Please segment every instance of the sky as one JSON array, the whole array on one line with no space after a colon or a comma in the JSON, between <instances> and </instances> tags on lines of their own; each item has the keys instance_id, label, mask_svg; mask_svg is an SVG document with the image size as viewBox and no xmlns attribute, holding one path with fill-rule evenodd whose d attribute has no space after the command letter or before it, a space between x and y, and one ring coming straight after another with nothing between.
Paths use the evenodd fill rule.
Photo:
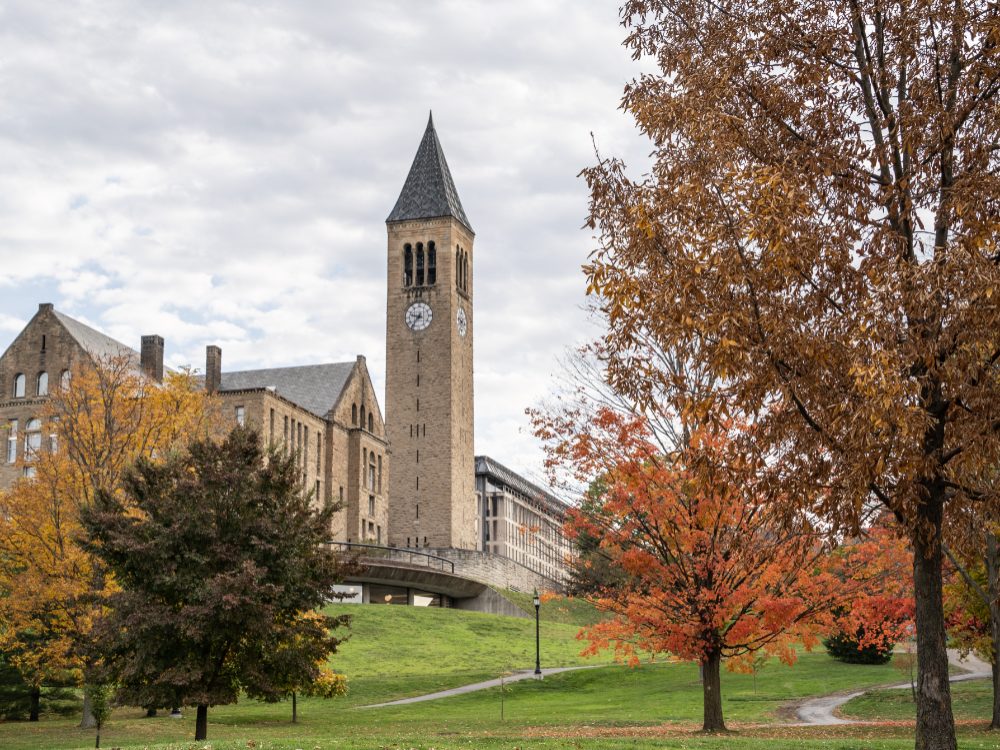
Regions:
<instances>
[{"instance_id":1,"label":"sky","mask_svg":"<svg viewBox=\"0 0 1000 750\"><path fill-rule=\"evenodd\" d=\"M600 334L587 312L582 265L596 243L586 228L587 190L579 172L602 154L641 164L650 148L619 105L624 84L641 71L623 47L616 4L593 0L313 1L85 0L70 3L6 0L0 6L0 351L5 349L43 301L137 349L141 334L164 336L167 365L203 368L206 344L220 345L226 370L366 359L377 393L385 394L386 217L395 203L432 110L436 129L475 236L475 449L540 482L544 457L523 410L547 398L567 349Z\"/></svg>"}]
</instances>

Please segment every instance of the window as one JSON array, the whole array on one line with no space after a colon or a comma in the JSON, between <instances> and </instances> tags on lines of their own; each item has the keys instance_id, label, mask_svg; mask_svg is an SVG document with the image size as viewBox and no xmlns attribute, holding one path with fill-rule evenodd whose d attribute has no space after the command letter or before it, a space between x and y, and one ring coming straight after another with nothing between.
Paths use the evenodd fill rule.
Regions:
<instances>
[{"instance_id":1,"label":"window","mask_svg":"<svg viewBox=\"0 0 1000 750\"><path fill-rule=\"evenodd\" d=\"M369 432L373 432L373 426L374 426L372 413L369 413L368 418L368 430Z\"/></svg>"},{"instance_id":2,"label":"window","mask_svg":"<svg viewBox=\"0 0 1000 750\"><path fill-rule=\"evenodd\" d=\"M407 244L404 247L404 286L410 287L413 283L413 257L411 245Z\"/></svg>"},{"instance_id":3,"label":"window","mask_svg":"<svg viewBox=\"0 0 1000 750\"><path fill-rule=\"evenodd\" d=\"M416 253L416 286L424 286L424 276L425 272L424 263L424 252L422 243L418 243Z\"/></svg>"},{"instance_id":4,"label":"window","mask_svg":"<svg viewBox=\"0 0 1000 750\"><path fill-rule=\"evenodd\" d=\"M14 382L14 387L13 398L23 398L25 394L25 385L26 381L24 373L19 373L15 375Z\"/></svg>"},{"instance_id":5,"label":"window","mask_svg":"<svg viewBox=\"0 0 1000 750\"><path fill-rule=\"evenodd\" d=\"M366 412L364 404L361 405L360 413L361 417L360 418L360 425L362 429L364 429L366 417Z\"/></svg>"},{"instance_id":6,"label":"window","mask_svg":"<svg viewBox=\"0 0 1000 750\"><path fill-rule=\"evenodd\" d=\"M468 255L463 252L463 264L462 273L463 285L462 289L467 292L468 290L469 269L468 262Z\"/></svg>"},{"instance_id":7,"label":"window","mask_svg":"<svg viewBox=\"0 0 1000 750\"><path fill-rule=\"evenodd\" d=\"M275 440L275 411L272 407L269 412L269 440L273 443Z\"/></svg>"},{"instance_id":8,"label":"window","mask_svg":"<svg viewBox=\"0 0 1000 750\"><path fill-rule=\"evenodd\" d=\"M41 447L41 420L33 418L26 423L25 430L25 450L24 455L25 461L33 460Z\"/></svg>"},{"instance_id":9,"label":"window","mask_svg":"<svg viewBox=\"0 0 1000 750\"><path fill-rule=\"evenodd\" d=\"M69 388L71 380L71 371L67 369L68 370L63 370L60 376L60 385L61 389L65 390Z\"/></svg>"},{"instance_id":10,"label":"window","mask_svg":"<svg viewBox=\"0 0 1000 750\"><path fill-rule=\"evenodd\" d=\"M41 396L48 395L48 373L43 371L38 374L36 384L36 395Z\"/></svg>"},{"instance_id":11,"label":"window","mask_svg":"<svg viewBox=\"0 0 1000 750\"><path fill-rule=\"evenodd\" d=\"M377 489L380 494L382 491L382 457L380 454L378 457L378 485Z\"/></svg>"},{"instance_id":12,"label":"window","mask_svg":"<svg viewBox=\"0 0 1000 750\"><path fill-rule=\"evenodd\" d=\"M7 463L14 464L17 458L18 421L12 418L8 423L7 451L6 456Z\"/></svg>"},{"instance_id":13,"label":"window","mask_svg":"<svg viewBox=\"0 0 1000 750\"><path fill-rule=\"evenodd\" d=\"M317 479L315 482L315 497L317 501L322 500L321 493L321 482Z\"/></svg>"},{"instance_id":14,"label":"window","mask_svg":"<svg viewBox=\"0 0 1000 750\"><path fill-rule=\"evenodd\" d=\"M376 529L376 540L377 544L381 545L381 526L377 524Z\"/></svg>"},{"instance_id":15,"label":"window","mask_svg":"<svg viewBox=\"0 0 1000 750\"><path fill-rule=\"evenodd\" d=\"M245 425L245 410L244 406L235 406L235 418L238 425Z\"/></svg>"},{"instance_id":16,"label":"window","mask_svg":"<svg viewBox=\"0 0 1000 750\"><path fill-rule=\"evenodd\" d=\"M376 461L374 452L369 453L368 468L368 488L374 489L376 485Z\"/></svg>"},{"instance_id":17,"label":"window","mask_svg":"<svg viewBox=\"0 0 1000 750\"><path fill-rule=\"evenodd\" d=\"M461 251L459 246L456 246L455 257L455 281L457 289L461 289Z\"/></svg>"},{"instance_id":18,"label":"window","mask_svg":"<svg viewBox=\"0 0 1000 750\"><path fill-rule=\"evenodd\" d=\"M45 352L46 350L46 336L44 333L41 337L41 352Z\"/></svg>"},{"instance_id":19,"label":"window","mask_svg":"<svg viewBox=\"0 0 1000 750\"><path fill-rule=\"evenodd\" d=\"M416 518L419 519L419 503L417 503L415 507L416 511ZM418 539L415 538L415 545L418 544Z\"/></svg>"},{"instance_id":20,"label":"window","mask_svg":"<svg viewBox=\"0 0 1000 750\"><path fill-rule=\"evenodd\" d=\"M56 454L58 451L58 438L57 433L53 432L48 435L48 449L51 454Z\"/></svg>"},{"instance_id":21,"label":"window","mask_svg":"<svg viewBox=\"0 0 1000 750\"><path fill-rule=\"evenodd\" d=\"M342 503L344 502L344 487L340 485L339 490L339 502Z\"/></svg>"},{"instance_id":22,"label":"window","mask_svg":"<svg viewBox=\"0 0 1000 750\"><path fill-rule=\"evenodd\" d=\"M283 438L285 446L286 452L289 438L289 418L286 414L283 419L284 425L283 424L284 429Z\"/></svg>"},{"instance_id":23,"label":"window","mask_svg":"<svg viewBox=\"0 0 1000 750\"><path fill-rule=\"evenodd\" d=\"M433 241L428 243L427 258L427 285L433 285L436 283L436 249Z\"/></svg>"},{"instance_id":24,"label":"window","mask_svg":"<svg viewBox=\"0 0 1000 750\"><path fill-rule=\"evenodd\" d=\"M357 404L352 404L352 424L357 424L357 420L358 414Z\"/></svg>"},{"instance_id":25,"label":"window","mask_svg":"<svg viewBox=\"0 0 1000 750\"><path fill-rule=\"evenodd\" d=\"M321 469L321 433L316 433L316 468L317 474Z\"/></svg>"},{"instance_id":26,"label":"window","mask_svg":"<svg viewBox=\"0 0 1000 750\"><path fill-rule=\"evenodd\" d=\"M302 447L303 452L302 461L303 468L306 468L308 464L309 436L308 431L308 427L304 426L303 438Z\"/></svg>"},{"instance_id":27,"label":"window","mask_svg":"<svg viewBox=\"0 0 1000 750\"><path fill-rule=\"evenodd\" d=\"M26 478L33 478L36 474L36 468L33 466L24 466L22 470L22 475Z\"/></svg>"},{"instance_id":28,"label":"window","mask_svg":"<svg viewBox=\"0 0 1000 750\"><path fill-rule=\"evenodd\" d=\"M369 495L368 504L368 510L370 516L375 514L375 495Z\"/></svg>"}]
</instances>

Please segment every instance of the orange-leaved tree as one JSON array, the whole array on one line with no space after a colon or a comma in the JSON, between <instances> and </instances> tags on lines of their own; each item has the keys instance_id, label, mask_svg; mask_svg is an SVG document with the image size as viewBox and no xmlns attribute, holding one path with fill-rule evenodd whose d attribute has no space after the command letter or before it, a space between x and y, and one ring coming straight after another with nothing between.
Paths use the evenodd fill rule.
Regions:
<instances>
[{"instance_id":1,"label":"orange-leaved tree","mask_svg":"<svg viewBox=\"0 0 1000 750\"><path fill-rule=\"evenodd\" d=\"M725 730L721 698L720 667L724 658L735 668L761 651L794 663L796 643L815 644L819 631L829 628L835 603L845 592L835 577L820 566L822 547L806 515L791 519L777 513L772 499L754 493L756 467L752 460L730 453L726 431L703 425L692 433L685 449L666 456L652 439L644 418L601 407L582 424L564 415L555 421L536 414L536 431L545 436L550 453L569 463L579 478L600 477L603 492L597 510L570 512L567 529L571 536L585 535L600 539L600 548L626 576L594 598L599 607L618 616L585 629L580 636L590 640L589 653L613 646L619 656L636 663L640 652L665 653L697 661L703 666L704 731Z\"/></svg>"},{"instance_id":2,"label":"orange-leaved tree","mask_svg":"<svg viewBox=\"0 0 1000 750\"><path fill-rule=\"evenodd\" d=\"M654 338L666 349L683 348L725 384L729 401L744 419L757 415L753 437L769 461L792 514L819 498L813 509L831 527L857 531L859 512L871 499L885 506L907 530L912 548L919 670L916 746L919 750L954 750L956 742L950 695L942 598L942 532L953 516L976 504L1000 512L992 476L1000 460L1000 148L1000 15L995 0L726 0L625 0L621 14L629 49L650 71L626 86L623 105L651 141L652 161L633 179L620 162L604 159L586 173L592 196L590 223L598 232L599 248L586 272L609 317L610 377L622 391L643 398L648 389L641 362L629 354L637 333Z\"/></svg>"},{"instance_id":3,"label":"orange-leaved tree","mask_svg":"<svg viewBox=\"0 0 1000 750\"><path fill-rule=\"evenodd\" d=\"M96 612L95 597L112 584L102 567L77 544L82 532L78 513L101 491L117 492L125 469L139 457L164 456L202 432L206 425L206 400L200 386L189 373L168 373L163 383L153 383L139 373L132 358L121 356L85 363L73 371L69 382L56 390L37 416L41 425L37 439L27 438L21 463L24 475L10 490L0 495L0 589L6 594L0 598L0 649L9 655L30 686L68 675L81 681L86 664L79 648L90 630Z\"/></svg>"}]
</instances>

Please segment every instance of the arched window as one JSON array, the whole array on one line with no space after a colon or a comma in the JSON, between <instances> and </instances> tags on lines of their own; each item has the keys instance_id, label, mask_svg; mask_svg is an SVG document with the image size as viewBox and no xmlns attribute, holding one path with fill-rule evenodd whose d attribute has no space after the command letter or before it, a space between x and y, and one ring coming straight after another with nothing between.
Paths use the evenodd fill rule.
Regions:
<instances>
[{"instance_id":1,"label":"arched window","mask_svg":"<svg viewBox=\"0 0 1000 750\"><path fill-rule=\"evenodd\" d=\"M367 457L368 453L366 448L363 448L362 453L362 477L363 485L367 488L367 477L365 469L367 462Z\"/></svg>"},{"instance_id":2,"label":"arched window","mask_svg":"<svg viewBox=\"0 0 1000 750\"><path fill-rule=\"evenodd\" d=\"M456 245L455 260L455 279L457 288L461 289L461 254L460 247Z\"/></svg>"},{"instance_id":3,"label":"arched window","mask_svg":"<svg viewBox=\"0 0 1000 750\"><path fill-rule=\"evenodd\" d=\"M468 280L469 276L468 257L467 253L463 252L463 270L462 274L463 282L463 291L468 291Z\"/></svg>"},{"instance_id":4,"label":"arched window","mask_svg":"<svg viewBox=\"0 0 1000 750\"><path fill-rule=\"evenodd\" d=\"M427 258L427 285L433 285L436 283L436 251L434 242L432 241L428 243Z\"/></svg>"},{"instance_id":5,"label":"arched window","mask_svg":"<svg viewBox=\"0 0 1000 750\"><path fill-rule=\"evenodd\" d=\"M422 243L417 243L416 254L416 286L424 286L425 277L424 252Z\"/></svg>"},{"instance_id":6,"label":"arched window","mask_svg":"<svg viewBox=\"0 0 1000 750\"><path fill-rule=\"evenodd\" d=\"M380 454L378 457L378 492L381 493L382 491L382 457Z\"/></svg>"},{"instance_id":7,"label":"arched window","mask_svg":"<svg viewBox=\"0 0 1000 750\"><path fill-rule=\"evenodd\" d=\"M38 373L36 385L36 395L41 396L48 395L48 375L45 371Z\"/></svg>"},{"instance_id":8,"label":"arched window","mask_svg":"<svg viewBox=\"0 0 1000 750\"><path fill-rule=\"evenodd\" d=\"M376 461L374 452L369 453L368 472L368 487L373 490L376 486Z\"/></svg>"},{"instance_id":9,"label":"arched window","mask_svg":"<svg viewBox=\"0 0 1000 750\"><path fill-rule=\"evenodd\" d=\"M411 244L406 244L404 247L404 286L410 287L413 283L413 256Z\"/></svg>"},{"instance_id":10,"label":"arched window","mask_svg":"<svg viewBox=\"0 0 1000 750\"><path fill-rule=\"evenodd\" d=\"M25 448L24 457L26 461L33 460L41 447L41 421L34 417L27 422L25 430Z\"/></svg>"},{"instance_id":11,"label":"arched window","mask_svg":"<svg viewBox=\"0 0 1000 750\"><path fill-rule=\"evenodd\" d=\"M68 370L63 370L60 376L60 387L63 391L69 388L71 380L71 371L67 369Z\"/></svg>"},{"instance_id":12,"label":"arched window","mask_svg":"<svg viewBox=\"0 0 1000 750\"><path fill-rule=\"evenodd\" d=\"M352 424L357 424L358 413L357 404L352 404Z\"/></svg>"},{"instance_id":13,"label":"arched window","mask_svg":"<svg viewBox=\"0 0 1000 750\"><path fill-rule=\"evenodd\" d=\"M360 411L360 425L363 430L365 426L366 414L365 407L362 403Z\"/></svg>"},{"instance_id":14,"label":"arched window","mask_svg":"<svg viewBox=\"0 0 1000 750\"><path fill-rule=\"evenodd\" d=\"M369 413L368 418L368 430L369 432L373 432L373 417L372 413Z\"/></svg>"},{"instance_id":15,"label":"arched window","mask_svg":"<svg viewBox=\"0 0 1000 750\"><path fill-rule=\"evenodd\" d=\"M25 389L26 379L24 373L19 373L15 375L14 382L14 388L13 397L18 398L23 398L25 394Z\"/></svg>"}]
</instances>

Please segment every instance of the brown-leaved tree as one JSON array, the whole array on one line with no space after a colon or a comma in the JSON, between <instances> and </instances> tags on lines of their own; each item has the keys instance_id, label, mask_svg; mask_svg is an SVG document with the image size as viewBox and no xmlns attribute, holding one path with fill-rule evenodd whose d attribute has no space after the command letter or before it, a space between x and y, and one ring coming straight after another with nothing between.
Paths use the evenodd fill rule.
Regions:
<instances>
[{"instance_id":1,"label":"brown-leaved tree","mask_svg":"<svg viewBox=\"0 0 1000 750\"><path fill-rule=\"evenodd\" d=\"M955 749L942 602L942 531L952 517L976 505L990 516L999 510L990 475L1000 461L1000 344L1000 12L995 1L733 0L628 0L621 11L630 50L657 69L626 86L623 105L655 146L648 175L636 181L619 161L603 159L585 173L592 192L590 220L600 244L585 272L609 319L610 380L640 401L659 383L637 375L631 347L637 336L652 337L668 350L682 350L721 379L730 407L755 424L751 433L790 506L805 502L835 529L856 530L867 503L878 501L906 528L912 545L919 664L916 745L921 750Z\"/></svg>"}]
</instances>

